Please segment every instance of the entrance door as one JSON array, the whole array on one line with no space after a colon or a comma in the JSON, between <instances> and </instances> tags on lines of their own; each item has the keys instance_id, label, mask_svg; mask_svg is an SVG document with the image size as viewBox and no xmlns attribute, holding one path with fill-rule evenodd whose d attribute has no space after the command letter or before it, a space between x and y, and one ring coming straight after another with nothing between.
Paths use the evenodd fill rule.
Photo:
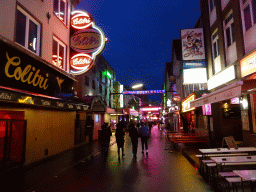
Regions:
<instances>
[{"instance_id":1,"label":"entrance door","mask_svg":"<svg viewBox=\"0 0 256 192\"><path fill-rule=\"evenodd\" d=\"M9 119L0 119L0 163L1 167L11 166L15 166L24 163L25 153L25 140L26 122L25 120L13 119L12 120L14 114L17 114L16 118L24 118L24 112L8 111L0 111L0 118L11 118Z\"/></svg>"},{"instance_id":2,"label":"entrance door","mask_svg":"<svg viewBox=\"0 0 256 192\"><path fill-rule=\"evenodd\" d=\"M98 139L98 133L101 128L101 126L104 122L104 114L97 113L95 114L94 115L94 137L93 135L94 140Z\"/></svg>"}]
</instances>

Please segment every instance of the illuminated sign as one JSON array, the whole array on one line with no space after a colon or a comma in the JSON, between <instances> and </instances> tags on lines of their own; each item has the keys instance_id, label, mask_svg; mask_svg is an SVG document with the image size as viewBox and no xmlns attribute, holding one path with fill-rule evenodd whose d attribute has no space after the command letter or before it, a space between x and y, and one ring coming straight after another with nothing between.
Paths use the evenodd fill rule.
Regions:
<instances>
[{"instance_id":1,"label":"illuminated sign","mask_svg":"<svg viewBox=\"0 0 256 192\"><path fill-rule=\"evenodd\" d=\"M230 102L232 104L240 104L240 100L239 97L234 97L236 98L232 98Z\"/></svg>"},{"instance_id":2,"label":"illuminated sign","mask_svg":"<svg viewBox=\"0 0 256 192\"><path fill-rule=\"evenodd\" d=\"M104 34L100 28L96 25L92 18L87 12L83 11L75 11L71 13L71 36L70 40L71 54L70 64L71 68L71 73L75 75L79 75L84 73L90 69L93 65L97 55L101 53L105 45L106 38Z\"/></svg>"},{"instance_id":3,"label":"illuminated sign","mask_svg":"<svg viewBox=\"0 0 256 192\"><path fill-rule=\"evenodd\" d=\"M71 26L74 28L79 29L83 29L88 28L91 24L92 26L92 20L91 16L87 13L83 11L74 11L73 13L72 11Z\"/></svg>"},{"instance_id":4,"label":"illuminated sign","mask_svg":"<svg viewBox=\"0 0 256 192\"><path fill-rule=\"evenodd\" d=\"M184 62L183 65L183 69L192 68L202 68L206 67L206 62Z\"/></svg>"},{"instance_id":5,"label":"illuminated sign","mask_svg":"<svg viewBox=\"0 0 256 192\"><path fill-rule=\"evenodd\" d=\"M184 86L186 84L192 84L207 83L207 75L206 68L192 68L188 69L184 69L183 72L183 82Z\"/></svg>"},{"instance_id":6,"label":"illuminated sign","mask_svg":"<svg viewBox=\"0 0 256 192\"><path fill-rule=\"evenodd\" d=\"M241 76L243 77L253 73L256 72L256 51L252 53L248 56L241 60L240 64L241 66Z\"/></svg>"},{"instance_id":7,"label":"illuminated sign","mask_svg":"<svg viewBox=\"0 0 256 192\"><path fill-rule=\"evenodd\" d=\"M109 78L112 78L112 76L110 72L108 71L104 71L103 74Z\"/></svg>"},{"instance_id":8,"label":"illuminated sign","mask_svg":"<svg viewBox=\"0 0 256 192\"><path fill-rule=\"evenodd\" d=\"M141 111L158 111L162 109L159 107L152 107L150 108L140 108Z\"/></svg>"},{"instance_id":9,"label":"illuminated sign","mask_svg":"<svg viewBox=\"0 0 256 192\"><path fill-rule=\"evenodd\" d=\"M212 115L211 106L211 104L206 104L202 106L202 109L203 115Z\"/></svg>"},{"instance_id":10,"label":"illuminated sign","mask_svg":"<svg viewBox=\"0 0 256 192\"><path fill-rule=\"evenodd\" d=\"M71 67L75 70L87 70L92 63L92 61L93 61L91 56L87 54L83 53L79 54L77 54L72 57L70 61L70 63Z\"/></svg>"},{"instance_id":11,"label":"illuminated sign","mask_svg":"<svg viewBox=\"0 0 256 192\"><path fill-rule=\"evenodd\" d=\"M193 106L191 109L190 102L194 100L195 100L195 95L193 94L189 96L188 97L188 98L182 102L182 112L185 112L190 111L195 109Z\"/></svg>"},{"instance_id":12,"label":"illuminated sign","mask_svg":"<svg viewBox=\"0 0 256 192\"><path fill-rule=\"evenodd\" d=\"M217 87L230 81L234 79L235 79L235 69L233 64L232 66L219 73L210 79L209 79L207 83L208 83L208 90L210 90Z\"/></svg>"},{"instance_id":13,"label":"illuminated sign","mask_svg":"<svg viewBox=\"0 0 256 192\"><path fill-rule=\"evenodd\" d=\"M180 101L181 100L180 95L181 94L173 94L173 96L172 100L175 101Z\"/></svg>"},{"instance_id":14,"label":"illuminated sign","mask_svg":"<svg viewBox=\"0 0 256 192\"><path fill-rule=\"evenodd\" d=\"M141 91L125 91L124 90L123 95L127 95L140 94L150 94L161 93L165 93L165 90L148 90L144 91L145 90Z\"/></svg>"},{"instance_id":15,"label":"illuminated sign","mask_svg":"<svg viewBox=\"0 0 256 192\"><path fill-rule=\"evenodd\" d=\"M122 93L119 97L120 97L120 101L119 99L120 104L120 108L123 108L124 106L124 101ZM120 85L119 88L120 93L124 92L123 91L123 85Z\"/></svg>"}]
</instances>

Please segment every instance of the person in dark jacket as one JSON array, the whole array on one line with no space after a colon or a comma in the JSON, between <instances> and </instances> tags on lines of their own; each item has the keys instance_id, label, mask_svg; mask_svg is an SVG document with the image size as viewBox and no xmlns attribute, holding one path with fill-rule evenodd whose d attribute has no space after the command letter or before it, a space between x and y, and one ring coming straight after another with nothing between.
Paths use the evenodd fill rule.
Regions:
<instances>
[{"instance_id":1,"label":"person in dark jacket","mask_svg":"<svg viewBox=\"0 0 256 192\"><path fill-rule=\"evenodd\" d=\"M144 145L146 150L146 155L148 155L148 141L147 143L149 136L149 128L145 125L146 124L142 122L140 128L139 127L138 132L141 138L142 148L142 153L144 153Z\"/></svg>"},{"instance_id":2,"label":"person in dark jacket","mask_svg":"<svg viewBox=\"0 0 256 192\"><path fill-rule=\"evenodd\" d=\"M133 156L135 159L137 156L138 140L138 130L136 126L135 127L135 122L131 122L129 125L129 135L131 139L132 144L132 148Z\"/></svg>"},{"instance_id":3,"label":"person in dark jacket","mask_svg":"<svg viewBox=\"0 0 256 192\"><path fill-rule=\"evenodd\" d=\"M124 138L125 134L124 129L124 124L123 122L119 122L116 126L116 130L115 134L117 146L118 148L118 158L120 158L120 150L122 150L122 156L126 155L124 153Z\"/></svg>"},{"instance_id":4,"label":"person in dark jacket","mask_svg":"<svg viewBox=\"0 0 256 192\"><path fill-rule=\"evenodd\" d=\"M100 135L99 136L99 140L101 144L102 152L102 157L105 158L108 156L108 152L110 143L110 138L112 135L112 133L111 130L109 125L108 127L108 123L104 123L101 127Z\"/></svg>"}]
</instances>

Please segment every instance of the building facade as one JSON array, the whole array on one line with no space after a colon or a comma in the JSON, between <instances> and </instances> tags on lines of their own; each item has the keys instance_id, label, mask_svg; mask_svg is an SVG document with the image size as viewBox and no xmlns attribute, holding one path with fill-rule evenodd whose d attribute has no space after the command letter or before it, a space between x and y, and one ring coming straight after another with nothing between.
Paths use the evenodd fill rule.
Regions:
<instances>
[{"instance_id":1,"label":"building facade","mask_svg":"<svg viewBox=\"0 0 256 192\"><path fill-rule=\"evenodd\" d=\"M1 63L3 67L0 70L1 75L0 92L0 100L1 104L0 111L1 116L0 139L0 169L18 165L29 164L47 157L56 154L74 147L75 133L75 124L76 114L80 111L86 111L88 107L80 103L76 102L66 98L72 97L74 88L75 80L74 76L69 74L69 30L70 12L79 2L79 0L30 1L12 0L4 0L0 2L0 23Z\"/></svg>"},{"instance_id":2,"label":"building facade","mask_svg":"<svg viewBox=\"0 0 256 192\"><path fill-rule=\"evenodd\" d=\"M198 107L209 103L212 111L209 115L209 127L212 143L216 146L221 146L223 137L228 136L234 136L237 141L242 141L245 146L255 145L255 139L254 135L255 131L254 93L256 85L254 81L255 71L254 63L256 43L254 37L256 33L255 18L254 19L256 5L252 0L227 0L223 1L211 0L201 0L201 9L203 17L203 24L205 32L206 49L206 53L208 68L208 82L207 80L208 89L211 93L190 103L194 107Z\"/></svg>"}]
</instances>

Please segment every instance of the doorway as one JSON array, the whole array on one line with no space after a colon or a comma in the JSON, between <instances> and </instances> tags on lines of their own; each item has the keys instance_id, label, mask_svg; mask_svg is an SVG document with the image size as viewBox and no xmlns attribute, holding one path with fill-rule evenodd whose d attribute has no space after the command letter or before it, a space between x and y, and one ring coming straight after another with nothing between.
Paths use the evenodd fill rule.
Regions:
<instances>
[{"instance_id":1,"label":"doorway","mask_svg":"<svg viewBox=\"0 0 256 192\"><path fill-rule=\"evenodd\" d=\"M25 148L26 128L26 122L24 119L24 112L14 111L2 111L1 109L0 114L0 169L4 168L11 167L24 164L25 158ZM14 119L14 118L18 118L19 119Z\"/></svg>"}]
</instances>

